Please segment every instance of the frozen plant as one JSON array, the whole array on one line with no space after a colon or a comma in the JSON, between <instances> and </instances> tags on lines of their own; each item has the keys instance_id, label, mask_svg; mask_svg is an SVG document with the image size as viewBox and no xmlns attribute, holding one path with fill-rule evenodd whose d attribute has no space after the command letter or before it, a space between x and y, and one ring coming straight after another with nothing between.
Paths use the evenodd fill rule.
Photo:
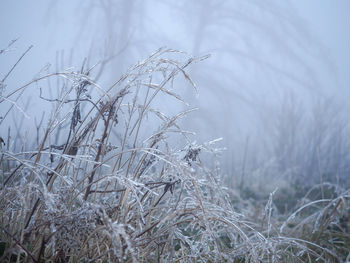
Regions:
<instances>
[{"instance_id":1,"label":"frozen plant","mask_svg":"<svg viewBox=\"0 0 350 263\"><path fill-rule=\"evenodd\" d=\"M193 143L190 132L181 129L179 122L190 110L169 115L154 107L157 98L185 102L175 91L181 76L194 88L194 83L186 72L191 65L208 57L196 58L175 50L162 48L132 67L112 85L106 88L99 86L92 77L94 67L89 68L84 64L79 72L68 70L44 75L9 93L0 95L1 108L21 109L14 98L32 85L48 78L58 77L67 80L54 100L41 92L39 96L45 103L53 104L53 109L46 121L46 126L33 149L13 145L9 134L6 146L1 146L0 237L2 249L0 262L22 261L43 262L251 262L298 262L306 257L326 262L338 260L337 254L299 238L285 237L274 227L272 194L266 207L267 225L254 222L231 204L229 196L222 184L219 169L210 169L201 159L202 154L216 155L218 150L212 148L216 141L204 144Z\"/></svg>"}]
</instances>

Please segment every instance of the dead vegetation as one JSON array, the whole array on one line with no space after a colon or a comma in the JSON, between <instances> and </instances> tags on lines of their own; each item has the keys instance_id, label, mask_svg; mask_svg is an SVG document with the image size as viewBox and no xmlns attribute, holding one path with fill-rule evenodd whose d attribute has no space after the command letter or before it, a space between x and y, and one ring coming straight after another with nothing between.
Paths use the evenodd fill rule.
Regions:
<instances>
[{"instance_id":1,"label":"dead vegetation","mask_svg":"<svg viewBox=\"0 0 350 263\"><path fill-rule=\"evenodd\" d=\"M274 205L273 192L265 205L256 204L229 193L221 181L220 170L201 161L201 155L208 154L214 159L218 149L214 149L216 140L201 145L193 142L188 131L182 130L178 122L192 110L168 116L152 106L158 96L170 97L174 101L185 102L176 92L177 78L184 78L195 89L194 84L186 72L189 67L205 58L194 58L179 51L168 49L160 49L147 58L133 66L117 81L107 88L99 86L92 78L94 67L88 68L84 62L80 71L62 71L41 76L14 90L6 92L6 79L12 69L5 76L1 82L1 149L0 252L1 262L316 262L344 262L348 256L346 249L349 245L349 191L335 191L333 196L319 200L304 199L299 208L288 217L280 215ZM16 146L9 130L6 136L3 122L12 110L25 114L25 110L17 103L25 89L30 89L32 85L49 78L64 78L67 84L62 87L57 98L49 98L40 90L40 99L54 106L49 117L36 131L43 130L32 149Z\"/></svg>"}]
</instances>

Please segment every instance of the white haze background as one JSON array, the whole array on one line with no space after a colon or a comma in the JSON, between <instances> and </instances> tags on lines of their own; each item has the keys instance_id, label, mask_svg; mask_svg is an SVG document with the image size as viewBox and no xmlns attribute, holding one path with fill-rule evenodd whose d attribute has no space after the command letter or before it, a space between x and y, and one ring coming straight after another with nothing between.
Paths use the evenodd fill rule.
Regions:
<instances>
[{"instance_id":1,"label":"white haze background","mask_svg":"<svg viewBox=\"0 0 350 263\"><path fill-rule=\"evenodd\" d=\"M131 65L159 47L165 46L184 51L195 56L211 54L211 58L192 68L191 76L199 88L199 94L184 88L186 99L192 107L198 107L199 111L189 116L183 124L189 130L197 132L197 140L202 141L223 137L222 145L228 149L221 155L223 174L227 175L227 184L236 186L243 181L243 173L251 174L253 180L257 174L273 174L278 177L284 174L314 180L310 173L321 164L324 171L330 173L335 171L345 177L348 172L346 162L348 154L346 148L333 150L342 158L327 155L332 145L348 145L343 141L344 135L334 136L339 131L331 131L326 136L321 130L338 125L330 123L335 113L342 123L349 119L350 51L350 38L348 30L350 23L350 2L345 0L331 1L279 1L275 0L263 1L210 1L139 1L3 1L1 5L0 30L1 35L0 44L2 49L13 39L19 38L15 45L16 51L3 56L0 65L1 72L6 72L24 50L30 45L35 46L16 69L22 77L9 79L7 89L11 89L32 79L49 62L53 70L61 70L72 66L78 69L86 56L90 65L114 57L106 63L106 70L100 81L101 85L113 82ZM33 129L34 117L40 118L44 103L37 99L40 87L33 87L28 95L31 99L28 105L23 99L20 103L26 108L30 118L24 120L23 132ZM161 101L158 108L167 111L177 111L168 101ZM320 112L317 116L324 118L315 124L310 120L315 108ZM304 143L315 140L313 147ZM307 162L304 155L314 156ZM333 141L328 137L338 137L338 141ZM239 180L232 179L235 174ZM259 172L266 168L264 173Z\"/></svg>"}]
</instances>

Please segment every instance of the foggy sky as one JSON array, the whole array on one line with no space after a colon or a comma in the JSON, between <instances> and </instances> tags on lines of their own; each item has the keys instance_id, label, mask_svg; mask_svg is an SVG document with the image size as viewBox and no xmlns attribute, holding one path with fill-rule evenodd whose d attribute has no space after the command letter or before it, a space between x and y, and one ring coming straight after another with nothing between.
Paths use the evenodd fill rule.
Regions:
<instances>
[{"instance_id":1,"label":"foggy sky","mask_svg":"<svg viewBox=\"0 0 350 263\"><path fill-rule=\"evenodd\" d=\"M211 58L191 68L190 74L199 87L199 95L182 90L192 107L200 108L185 124L191 130L196 130L201 141L223 136L223 144L229 149L224 159L226 167L242 160L242 152L247 138L257 137L261 143L260 148L270 152L271 155L284 150L276 146L266 149L265 144L273 144L266 137L266 133L272 133L283 107L293 100L304 105L300 109L310 114L319 99L335 98L336 102L350 108L350 51L350 36L348 30L350 23L350 2L346 0L331 1L323 0L306 1L302 0L284 1L273 0L227 1L159 1L155 0L147 1L44 1L15 1L7 0L2 2L0 21L0 48L5 48L12 39L20 38L15 45L16 51L3 55L0 59L0 71L3 75L29 45L35 45L7 82L7 90L30 81L47 63L51 64L52 71L65 69L69 67L79 68L84 58L88 56L90 65L113 56L105 70L105 75L101 79L102 85L116 80L130 66L160 47L166 46L198 56L211 54ZM32 119L41 105L33 98L28 113ZM35 86L28 95L34 98L38 93L39 86ZM301 160L295 159L294 165Z\"/></svg>"},{"instance_id":2,"label":"foggy sky","mask_svg":"<svg viewBox=\"0 0 350 263\"><path fill-rule=\"evenodd\" d=\"M34 2L24 0L20 1L4 0L1 5L2 14L0 17L0 30L1 34L0 43L1 47L5 47L9 41L16 38L21 39L15 44L19 51L30 45L34 45L34 49L31 52L31 58L35 58L35 65L31 61L30 65L33 70L28 72L28 76L47 62L54 63L56 51L61 50L66 50L67 52L73 48L76 42L82 42L86 40L77 39L77 31L79 31L79 26L77 23L82 15L79 11L79 1L60 1L56 3L52 1L39 0ZM342 89L347 92L350 82L350 53L348 49L350 45L350 36L348 32L350 21L350 2L346 0L331 1L327 0L314 0L308 1L298 0L294 0L290 2L295 8L295 12L304 20L303 27L307 28L324 45L335 65ZM4 57L0 65L1 69L6 69L7 61L10 58ZM176 24L166 25L176 31ZM158 40L158 45L163 46L167 43ZM26 65L22 66L28 71L27 62L23 61ZM83 50L81 56L85 55L86 50ZM156 19L163 19L161 15ZM172 47L180 49L182 47Z\"/></svg>"}]
</instances>

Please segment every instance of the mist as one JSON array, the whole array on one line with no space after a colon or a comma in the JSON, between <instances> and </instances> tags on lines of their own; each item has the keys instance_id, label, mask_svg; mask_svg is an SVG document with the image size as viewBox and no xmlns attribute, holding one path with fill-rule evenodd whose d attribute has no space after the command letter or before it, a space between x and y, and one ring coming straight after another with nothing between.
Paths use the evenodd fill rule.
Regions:
<instances>
[{"instance_id":1,"label":"mist","mask_svg":"<svg viewBox=\"0 0 350 263\"><path fill-rule=\"evenodd\" d=\"M343 61L339 61L339 57L348 57L347 49L331 50L338 47L327 38L339 38L338 42L348 41L346 31L347 18L344 12L335 18L337 9L349 7L345 2L334 4L333 16L321 18L325 20L320 25L321 8L326 8L327 2L312 6L296 1L271 1L263 4L258 1L203 1L112 1L38 2L34 5L23 0L22 4L9 2L3 5L8 17L3 15L1 26L1 46L5 47L10 40L17 38L16 49L20 52L33 43L33 48L20 66L23 79L29 80L49 62L53 70L62 70L71 67L79 68L87 57L89 65L101 63L95 73L100 83L112 83L133 64L163 46L183 51L194 56L211 55L209 59L190 70L191 77L198 87L198 92L184 86L183 97L189 104L188 108L199 108L184 121L184 128L196 132L196 140L202 142L223 137L222 146L227 148L221 158L223 172L230 184L235 184L235 175L242 173L242 161L249 174L261 166L281 166L274 173L288 173L292 170L318 170L320 164L325 173L335 172L344 179L349 171L345 159L341 161L334 155L347 156L346 149L330 149L336 144L347 145L347 131L340 128L347 123L349 108L347 87L349 82ZM319 151L320 160L314 157L306 161L296 160L298 154L303 160L305 141L315 140L312 151ZM2 73L17 58L12 52L4 57L1 64ZM298 172L289 176L299 176L303 180L317 180L319 172L311 175L309 171L304 174ZM320 32L319 27L332 23L340 31L343 25L343 33L330 29ZM35 98L27 108L32 109L38 103ZM34 112L29 114L32 122L34 117L42 113ZM167 108L175 107L163 101ZM19 80L11 80L17 86ZM311 14L315 14L314 24L312 19Z\"/></svg>"},{"instance_id":2,"label":"mist","mask_svg":"<svg viewBox=\"0 0 350 263\"><path fill-rule=\"evenodd\" d=\"M172 132L182 136L164 136L170 145L159 146L158 150L195 151L196 155L183 155L184 159L195 161L200 148L205 153L197 158L216 174L221 186L227 188L231 197L262 200L279 190L290 193L295 198L300 187L306 187L305 192L314 186L327 184L347 188L350 184L350 130L349 126L350 114L349 91L350 77L350 37L347 31L350 24L350 3L346 1L329 1L228 0L184 1L159 0L41 1L3 1L0 32L1 113L1 137L9 150L26 152L40 146L64 145L59 149L69 153L68 142L77 127L70 115L76 116L76 122L81 122L94 109L103 108L112 96L130 96L120 92L119 79L134 83L132 77L143 63L153 63L151 53L167 65L161 68L153 64L147 91L139 88L146 80L136 83L138 97L147 107L148 91L157 87L151 83L166 83L163 73L176 64L184 78L174 77L169 87L152 101L151 114L145 116L139 105L144 125L126 147L124 143L117 147L133 149L137 143L146 142L155 136L153 130L162 126L164 120L171 122L171 116L176 116L177 125ZM101 97L98 105L82 104L78 114L76 104L64 105L58 114L55 109L72 83L79 86L82 80L86 82L77 93L77 100L88 101ZM128 102L124 114L129 111L130 119L115 120L110 147L122 140L124 131L134 131L132 113L136 113ZM280 212L288 212L297 201L286 204L276 204ZM47 135L50 125L58 128L58 133ZM42 144L42 136L49 136L50 143ZM103 133L103 129L96 124L96 134ZM149 74L140 69L140 77ZM90 189L90 184L84 198L86 202ZM70 94L65 100L74 101ZM320 198L325 199L324 187ZM206 148L215 143L215 149ZM61 120L54 124L53 118ZM180 62L188 61L188 66ZM93 88L85 88L86 83ZM52 74L52 78L43 77ZM180 65L185 65L186 71Z\"/></svg>"}]
</instances>

